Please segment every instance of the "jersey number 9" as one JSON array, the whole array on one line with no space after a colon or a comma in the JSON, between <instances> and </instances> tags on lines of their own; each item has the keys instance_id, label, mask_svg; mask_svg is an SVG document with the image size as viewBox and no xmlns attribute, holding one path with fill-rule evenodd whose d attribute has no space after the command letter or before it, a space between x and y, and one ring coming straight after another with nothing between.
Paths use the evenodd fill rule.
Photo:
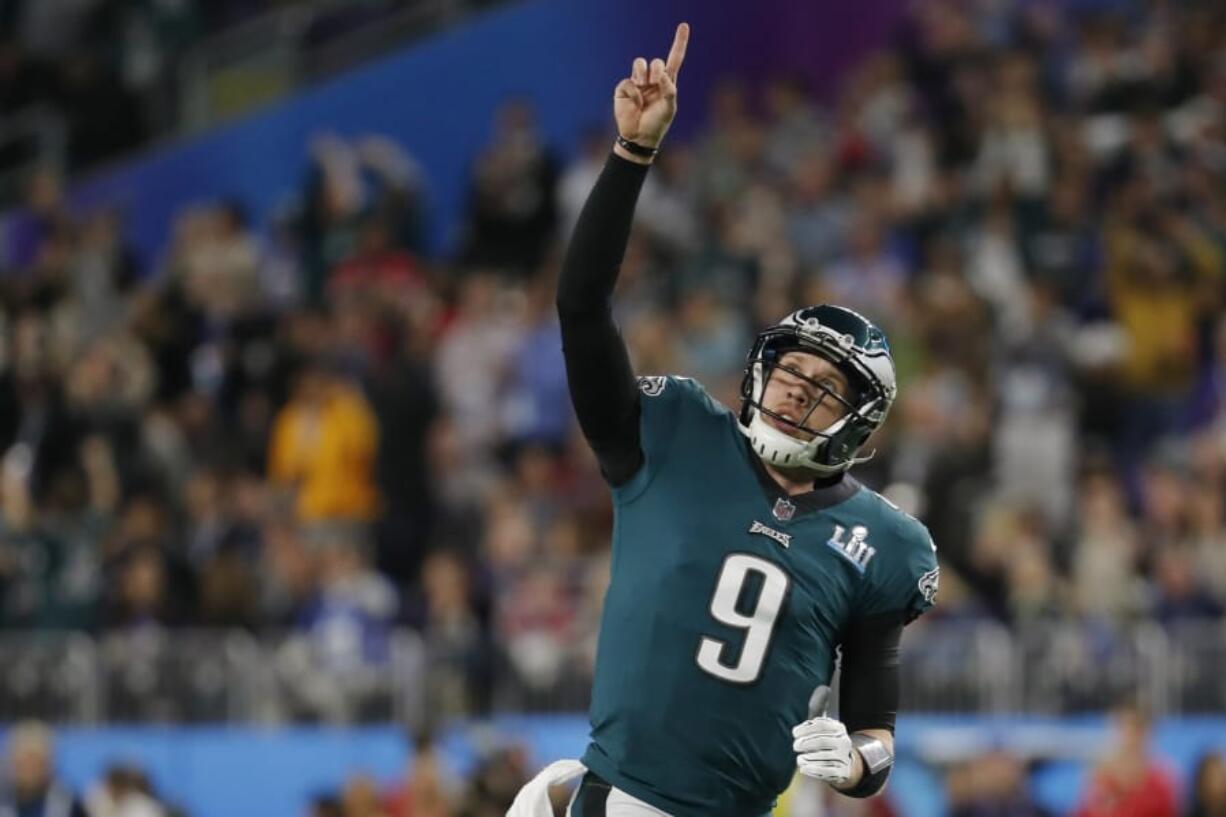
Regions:
<instances>
[{"instance_id":1,"label":"jersey number 9","mask_svg":"<svg viewBox=\"0 0 1226 817\"><path fill-rule=\"evenodd\" d=\"M776 564L750 554L734 553L725 558L710 605L711 615L720 623L746 631L739 657L733 664L725 661L726 642L705 635L701 640L697 655L698 666L713 676L732 683L747 684L755 682L760 675L770 644L775 624L782 609L789 583L788 575ZM751 610L744 610L741 601L751 575L760 578L760 589Z\"/></svg>"}]
</instances>

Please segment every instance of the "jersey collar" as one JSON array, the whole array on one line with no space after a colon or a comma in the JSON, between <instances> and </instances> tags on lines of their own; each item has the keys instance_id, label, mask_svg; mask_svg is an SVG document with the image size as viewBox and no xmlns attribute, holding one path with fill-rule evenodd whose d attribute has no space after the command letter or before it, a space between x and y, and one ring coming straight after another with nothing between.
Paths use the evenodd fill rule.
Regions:
<instances>
[{"instance_id":1,"label":"jersey collar","mask_svg":"<svg viewBox=\"0 0 1226 817\"><path fill-rule=\"evenodd\" d=\"M844 502L860 491L863 485L845 472L838 481L799 495L787 495L770 475L761 459L752 449L748 441L742 437L742 449L746 453L755 476L772 503L781 498L793 504L799 514L822 510Z\"/></svg>"}]
</instances>

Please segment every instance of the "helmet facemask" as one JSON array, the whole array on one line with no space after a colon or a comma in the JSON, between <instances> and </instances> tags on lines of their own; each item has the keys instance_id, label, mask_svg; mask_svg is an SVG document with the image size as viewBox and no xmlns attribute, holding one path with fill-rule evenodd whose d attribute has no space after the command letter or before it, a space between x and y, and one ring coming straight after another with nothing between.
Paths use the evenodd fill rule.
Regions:
<instances>
[{"instance_id":1,"label":"helmet facemask","mask_svg":"<svg viewBox=\"0 0 1226 817\"><path fill-rule=\"evenodd\" d=\"M844 397L830 387L827 382L828 378L817 380L805 374L800 370L783 362L783 358L790 352L798 352L804 354L817 354L800 348L780 350L776 353L768 352L767 356L756 362L761 388L749 397L753 406L759 413L786 425L795 431L795 436L803 439L818 436L828 436L830 426L823 428L810 425L810 419L819 408L832 405L837 407L835 411L837 415L836 424L847 415L856 413L855 394ZM796 380L811 387L816 396L807 406L802 416L795 420L776 412L765 405L765 396L773 378L783 371ZM855 386L850 384L851 391L856 391Z\"/></svg>"}]
</instances>

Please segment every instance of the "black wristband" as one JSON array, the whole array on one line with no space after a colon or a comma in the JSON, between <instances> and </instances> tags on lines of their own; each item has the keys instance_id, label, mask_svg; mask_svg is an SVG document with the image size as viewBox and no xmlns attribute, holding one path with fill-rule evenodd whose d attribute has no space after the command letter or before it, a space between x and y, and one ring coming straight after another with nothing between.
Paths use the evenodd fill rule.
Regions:
<instances>
[{"instance_id":1,"label":"black wristband","mask_svg":"<svg viewBox=\"0 0 1226 817\"><path fill-rule=\"evenodd\" d=\"M870 772L866 767L860 780L852 789L835 789L844 796L859 799L871 797L883 789L889 776L892 766L888 766L878 772Z\"/></svg>"},{"instance_id":2,"label":"black wristband","mask_svg":"<svg viewBox=\"0 0 1226 817\"><path fill-rule=\"evenodd\" d=\"M659 152L658 148L652 148L636 143L625 138L619 134L615 142L624 149L633 155L645 158L654 158Z\"/></svg>"}]
</instances>

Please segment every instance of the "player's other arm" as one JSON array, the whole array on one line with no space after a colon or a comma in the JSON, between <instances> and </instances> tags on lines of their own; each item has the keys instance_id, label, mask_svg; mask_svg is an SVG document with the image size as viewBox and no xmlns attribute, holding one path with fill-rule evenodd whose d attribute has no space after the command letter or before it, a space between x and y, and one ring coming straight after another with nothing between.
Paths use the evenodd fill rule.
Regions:
<instances>
[{"instance_id":1,"label":"player's other arm","mask_svg":"<svg viewBox=\"0 0 1226 817\"><path fill-rule=\"evenodd\" d=\"M615 486L630 480L643 462L639 433L639 394L626 348L612 316L612 296L630 233L634 209L651 160L617 143L580 214L568 248L558 285L557 302L570 393L581 428L597 456L607 479ZM646 151L657 150L676 112L676 79L685 55L689 29L684 23L679 26L667 61L635 59L630 77L622 80L615 89L614 112L620 137Z\"/></svg>"},{"instance_id":2,"label":"player's other arm","mask_svg":"<svg viewBox=\"0 0 1226 817\"><path fill-rule=\"evenodd\" d=\"M840 685L840 722L821 713L795 728L793 734L798 768L803 774L822 780L848 796L870 797L883 790L894 755L893 731L900 698L899 665L899 647L904 621L902 612L864 617L854 620L842 640L842 675Z\"/></svg>"},{"instance_id":3,"label":"player's other arm","mask_svg":"<svg viewBox=\"0 0 1226 817\"><path fill-rule=\"evenodd\" d=\"M927 529L914 518L901 514L895 516L896 546L889 549L890 558L875 563L856 605L861 614L852 619L840 639L842 676L840 699L841 722L814 718L793 730L800 772L824 780L849 796L870 797L883 789L893 762L893 734L900 696L899 644L904 626L935 604L939 579L936 548Z\"/></svg>"},{"instance_id":4,"label":"player's other arm","mask_svg":"<svg viewBox=\"0 0 1226 817\"><path fill-rule=\"evenodd\" d=\"M880 742L881 748L892 759L894 755L894 728L900 700L900 665L899 648L905 617L902 612L861 617L853 621L842 643L842 680L840 686L840 716L851 734ZM856 768L849 780L834 787L849 794L869 797L883 789L890 768L866 769L865 760L883 762L882 758L872 758L872 744L862 740L852 739L858 750L852 754Z\"/></svg>"}]
</instances>

